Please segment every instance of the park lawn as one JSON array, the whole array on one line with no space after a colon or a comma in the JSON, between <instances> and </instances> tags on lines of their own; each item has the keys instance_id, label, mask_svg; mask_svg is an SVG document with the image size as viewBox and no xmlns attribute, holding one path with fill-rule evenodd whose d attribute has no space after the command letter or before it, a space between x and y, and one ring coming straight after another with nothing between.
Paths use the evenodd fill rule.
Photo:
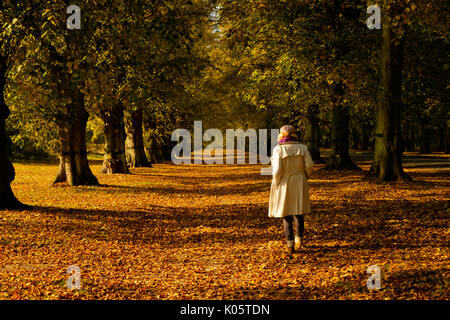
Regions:
<instances>
[{"instance_id":1,"label":"park lawn","mask_svg":"<svg viewBox=\"0 0 450 320\"><path fill-rule=\"evenodd\" d=\"M364 178L365 171L323 172L318 165L310 180L313 214L305 216L305 248L291 260L284 254L285 246L281 220L267 218L271 176L260 176L257 165L187 165L157 164L153 168L131 169L132 175L100 175L100 161L92 161L91 168L102 186L93 187L51 186L57 171L57 164L15 164L16 178L12 185L15 195L23 202L36 207L30 211L0 211L0 299L449 299L449 175L421 171L417 169L407 170L416 182L380 183ZM381 290L369 291L366 285L367 267L378 264L382 271ZM82 290L70 290L66 287L67 267L77 265L81 270Z\"/></svg>"}]
</instances>

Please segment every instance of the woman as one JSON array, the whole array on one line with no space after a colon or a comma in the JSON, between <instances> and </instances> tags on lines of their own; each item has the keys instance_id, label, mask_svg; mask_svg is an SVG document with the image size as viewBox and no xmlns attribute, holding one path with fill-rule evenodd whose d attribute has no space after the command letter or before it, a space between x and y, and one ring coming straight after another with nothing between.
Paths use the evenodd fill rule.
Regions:
<instances>
[{"instance_id":1,"label":"woman","mask_svg":"<svg viewBox=\"0 0 450 320\"><path fill-rule=\"evenodd\" d=\"M269 209L269 217L283 218L284 230L287 243L288 253L291 257L295 250L294 245L300 248L302 242L304 227L304 221L303 214L311 212L309 195L308 178L314 165L306 145L300 143L294 128L289 125L285 125L280 129L280 133L278 137L279 144L274 148L271 160L272 164L273 176L270 194ZM295 222L295 239L293 231L293 219Z\"/></svg>"}]
</instances>

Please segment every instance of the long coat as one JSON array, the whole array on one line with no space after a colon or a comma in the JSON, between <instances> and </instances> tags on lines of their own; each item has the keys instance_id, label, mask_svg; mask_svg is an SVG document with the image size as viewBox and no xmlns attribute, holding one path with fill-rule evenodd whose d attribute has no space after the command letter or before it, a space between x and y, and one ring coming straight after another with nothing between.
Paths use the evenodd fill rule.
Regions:
<instances>
[{"instance_id":1,"label":"long coat","mask_svg":"<svg viewBox=\"0 0 450 320\"><path fill-rule=\"evenodd\" d=\"M269 207L269 217L284 217L290 215L298 215L311 212L309 194L308 177L314 165L308 149L306 145L296 142L286 142L275 147L271 159L273 176L270 194Z\"/></svg>"}]
</instances>

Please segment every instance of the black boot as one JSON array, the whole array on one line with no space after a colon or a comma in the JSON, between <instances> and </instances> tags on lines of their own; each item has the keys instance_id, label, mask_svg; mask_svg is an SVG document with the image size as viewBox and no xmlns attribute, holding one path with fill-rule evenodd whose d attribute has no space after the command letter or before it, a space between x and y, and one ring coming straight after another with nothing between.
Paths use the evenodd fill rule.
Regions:
<instances>
[{"instance_id":1,"label":"black boot","mask_svg":"<svg viewBox=\"0 0 450 320\"><path fill-rule=\"evenodd\" d=\"M287 253L290 257L291 256L295 253L295 251L294 247L287 247Z\"/></svg>"}]
</instances>

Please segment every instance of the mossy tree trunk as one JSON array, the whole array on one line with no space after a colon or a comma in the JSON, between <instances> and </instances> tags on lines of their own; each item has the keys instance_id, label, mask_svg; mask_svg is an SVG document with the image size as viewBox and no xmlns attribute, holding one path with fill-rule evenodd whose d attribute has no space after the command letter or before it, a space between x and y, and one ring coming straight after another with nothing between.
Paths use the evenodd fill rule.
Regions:
<instances>
[{"instance_id":1,"label":"mossy tree trunk","mask_svg":"<svg viewBox=\"0 0 450 320\"><path fill-rule=\"evenodd\" d=\"M126 154L127 162L129 167L152 167L146 156L144 147L143 128L143 113L142 109L138 108L137 110L131 112L129 125L127 128L127 135L125 144L126 148Z\"/></svg>"},{"instance_id":2,"label":"mossy tree trunk","mask_svg":"<svg viewBox=\"0 0 450 320\"><path fill-rule=\"evenodd\" d=\"M363 124L362 127L362 132L361 143L361 147L360 145L361 150L365 150L369 149L370 139L370 129L367 124Z\"/></svg>"},{"instance_id":3,"label":"mossy tree trunk","mask_svg":"<svg viewBox=\"0 0 450 320\"><path fill-rule=\"evenodd\" d=\"M447 153L450 153L450 145L448 142L449 139L448 128L447 122L445 122L440 130L440 144L439 142L440 147L440 151Z\"/></svg>"},{"instance_id":4,"label":"mossy tree trunk","mask_svg":"<svg viewBox=\"0 0 450 320\"><path fill-rule=\"evenodd\" d=\"M427 116L423 114L420 118L419 122L420 124L419 128L420 140L420 153L427 154L431 153L431 144L433 132L431 127L430 126L429 120Z\"/></svg>"},{"instance_id":5,"label":"mossy tree trunk","mask_svg":"<svg viewBox=\"0 0 450 320\"><path fill-rule=\"evenodd\" d=\"M324 163L324 161L321 157L320 152L320 130L318 114L319 114L319 106L314 104L309 106L307 112L307 117L308 119L306 131L306 136L305 140L312 158L315 163Z\"/></svg>"},{"instance_id":6,"label":"mossy tree trunk","mask_svg":"<svg viewBox=\"0 0 450 320\"><path fill-rule=\"evenodd\" d=\"M66 113L71 118L60 122L59 129L60 148L59 157L60 160L59 171L54 183L60 183L67 182L70 186L87 185L98 185L99 183L97 179L93 174L88 164L86 142L86 126L88 119L88 114L84 106L84 96L78 89L74 89L72 93L72 103L66 106Z\"/></svg>"},{"instance_id":7,"label":"mossy tree trunk","mask_svg":"<svg viewBox=\"0 0 450 320\"><path fill-rule=\"evenodd\" d=\"M87 157L86 134L86 127L89 115L85 107L85 102L84 95L81 91L78 82L67 69L67 65L71 58L60 54L52 44L46 43L45 45L49 51L49 59L48 63L51 74L58 88L59 92L63 97L70 98L71 102L63 107L63 112L58 116L57 123L60 146L59 155L59 171L53 183L67 183L71 186L86 185L99 185L98 179L94 176L89 166ZM72 41L69 45L76 46L76 41ZM71 52L76 50L72 47Z\"/></svg>"},{"instance_id":8,"label":"mossy tree trunk","mask_svg":"<svg viewBox=\"0 0 450 320\"><path fill-rule=\"evenodd\" d=\"M332 109L331 143L331 152L326 167L327 170L359 169L358 168L351 159L349 153L349 121L350 117L347 107L337 104L335 104Z\"/></svg>"},{"instance_id":9,"label":"mossy tree trunk","mask_svg":"<svg viewBox=\"0 0 450 320\"><path fill-rule=\"evenodd\" d=\"M27 207L20 202L19 202L13 193L10 183L15 179L15 171L8 154L8 140L6 132L5 122L10 113L9 109L6 104L4 98L4 91L6 84L6 79L7 65L5 59L0 54L0 210L7 209L23 209Z\"/></svg>"},{"instance_id":10,"label":"mossy tree trunk","mask_svg":"<svg viewBox=\"0 0 450 320\"><path fill-rule=\"evenodd\" d=\"M406 151L414 151L415 147L415 130L411 125L411 120L407 118L404 129L405 141L405 145Z\"/></svg>"},{"instance_id":11,"label":"mossy tree trunk","mask_svg":"<svg viewBox=\"0 0 450 320\"><path fill-rule=\"evenodd\" d=\"M382 181L391 181L401 179L411 179L404 172L402 164L403 146L403 142L401 132L401 114L402 104L401 99L404 50L404 38L397 40L394 37L390 24L388 14L383 16L384 22L382 28L382 40L379 64L379 87L377 99L376 114L376 131L374 157L370 172L375 175Z\"/></svg>"},{"instance_id":12,"label":"mossy tree trunk","mask_svg":"<svg viewBox=\"0 0 450 320\"><path fill-rule=\"evenodd\" d=\"M105 109L101 112L101 116L104 122L105 148L105 154L102 169L102 173L109 174L128 174L129 172L127 165L125 153L125 140L126 138L124 120L124 107L122 103L116 103L110 108Z\"/></svg>"}]
</instances>

